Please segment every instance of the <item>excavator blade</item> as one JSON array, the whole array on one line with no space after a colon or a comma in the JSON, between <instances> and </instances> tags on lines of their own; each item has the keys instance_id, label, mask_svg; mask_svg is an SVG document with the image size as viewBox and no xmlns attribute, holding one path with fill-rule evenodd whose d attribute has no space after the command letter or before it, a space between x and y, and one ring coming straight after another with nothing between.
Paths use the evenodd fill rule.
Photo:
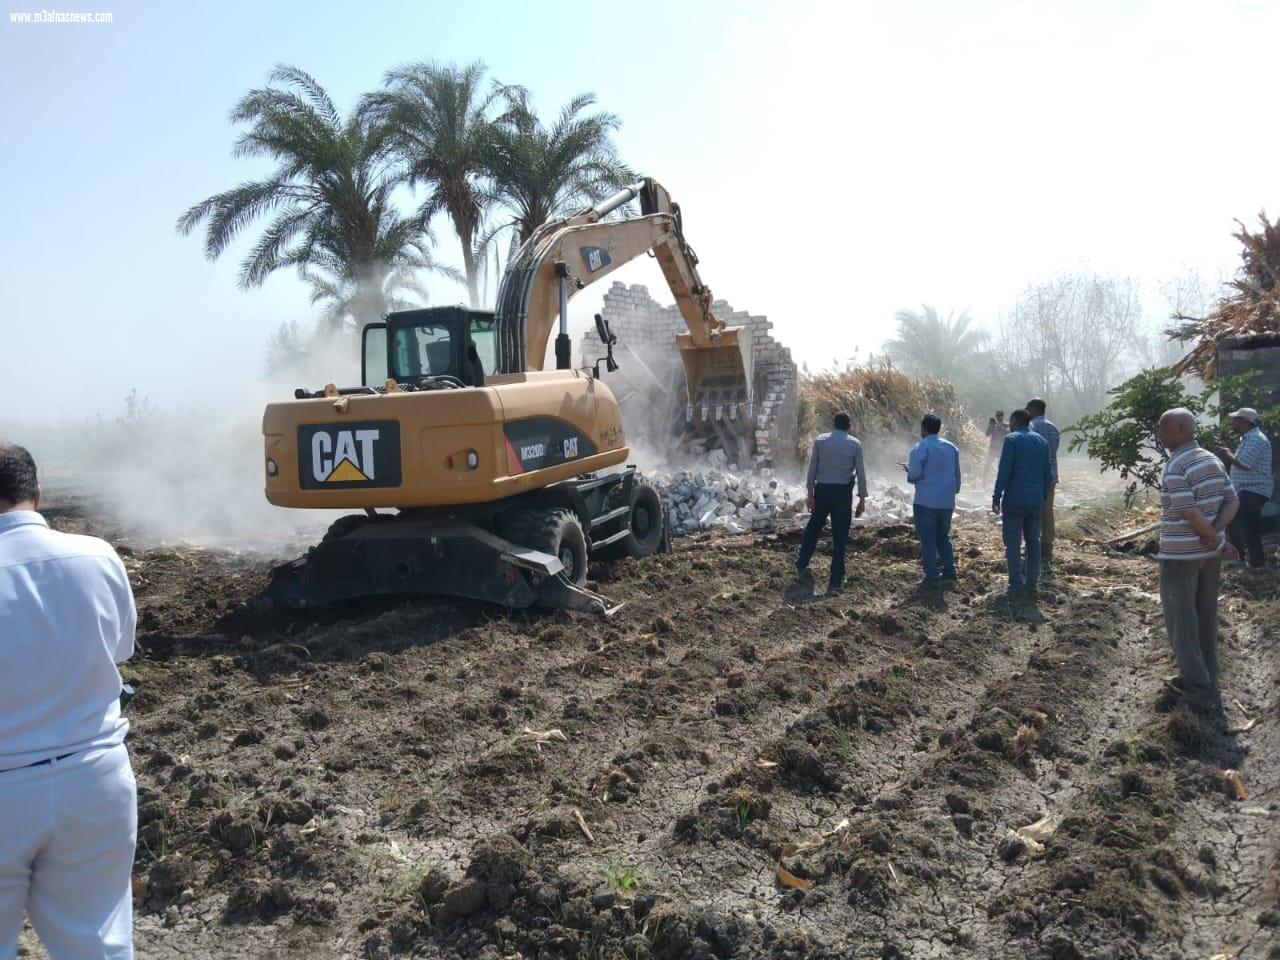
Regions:
<instances>
[{"instance_id":1,"label":"excavator blade","mask_svg":"<svg viewBox=\"0 0 1280 960\"><path fill-rule=\"evenodd\" d=\"M534 606L579 610L610 616L621 607L599 594L569 582L559 558L509 542L470 523L428 521L391 516L367 518L353 517L304 556L274 569L267 587L251 604L258 609L300 610L321 607L335 602L378 595L432 595L465 597L517 608Z\"/></svg>"},{"instance_id":2,"label":"excavator blade","mask_svg":"<svg viewBox=\"0 0 1280 960\"><path fill-rule=\"evenodd\" d=\"M677 335L677 345L685 371L686 388L684 433L686 437L713 439L737 458L750 456L754 451L755 396L754 392L753 343L749 329L730 326L708 343L699 345L689 333Z\"/></svg>"}]
</instances>

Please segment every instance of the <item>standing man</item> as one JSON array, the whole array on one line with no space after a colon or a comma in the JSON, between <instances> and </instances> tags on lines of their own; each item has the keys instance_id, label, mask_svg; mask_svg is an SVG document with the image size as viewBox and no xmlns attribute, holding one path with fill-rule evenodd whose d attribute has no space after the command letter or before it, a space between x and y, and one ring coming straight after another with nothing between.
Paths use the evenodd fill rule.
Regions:
<instances>
[{"instance_id":1,"label":"standing man","mask_svg":"<svg viewBox=\"0 0 1280 960\"><path fill-rule=\"evenodd\" d=\"M37 510L40 498L35 462L25 448L0 442L0 956L13 958L25 911L52 958L132 959L131 873L136 841L136 785L124 743L128 725L120 711L121 679L116 667L133 653L136 614L127 573L112 547L97 538L52 532Z\"/></svg>"},{"instance_id":2,"label":"standing man","mask_svg":"<svg viewBox=\"0 0 1280 960\"><path fill-rule=\"evenodd\" d=\"M1026 408L1032 418L1030 427L1031 431L1043 437L1049 443L1052 480L1048 486L1041 516L1041 555L1044 562L1051 563L1056 535L1054 508L1056 487L1059 477L1057 456L1060 440L1060 434L1057 426L1046 418L1046 402L1040 398L1033 398L1027 402Z\"/></svg>"},{"instance_id":3,"label":"standing man","mask_svg":"<svg viewBox=\"0 0 1280 960\"><path fill-rule=\"evenodd\" d=\"M1269 440L1259 427L1257 410L1245 407L1230 414L1232 431L1241 439L1234 453L1224 446L1216 446L1213 451L1230 469L1230 478L1238 496L1239 506L1235 520L1227 527L1227 537L1242 557L1246 556L1249 567L1260 568L1265 566L1262 536L1262 509L1273 493L1272 448Z\"/></svg>"},{"instance_id":4,"label":"standing man","mask_svg":"<svg viewBox=\"0 0 1280 960\"><path fill-rule=\"evenodd\" d=\"M907 466L907 481L915 486L913 513L916 531L922 547L924 579L922 585L930 586L945 580L956 580L956 568L950 530L956 497L961 485L961 474L958 448L939 436L942 423L939 417L929 414L922 418L920 431L921 439L911 450Z\"/></svg>"},{"instance_id":5,"label":"standing man","mask_svg":"<svg viewBox=\"0 0 1280 960\"><path fill-rule=\"evenodd\" d=\"M1226 542L1223 532L1239 510L1238 498L1220 461L1195 440L1196 417L1184 407L1165 411L1158 424L1158 440L1168 455L1161 481L1161 522L1159 544L1160 594L1167 633L1180 673L1168 683L1176 693L1210 701L1216 696L1219 673L1217 646L1217 608L1221 561Z\"/></svg>"},{"instance_id":6,"label":"standing man","mask_svg":"<svg viewBox=\"0 0 1280 960\"><path fill-rule=\"evenodd\" d=\"M992 511L1002 516L1002 535L1005 546L1009 583L1008 594L1015 595L1025 587L1034 594L1038 586L1041 563L1041 513L1052 476L1049 443L1044 437L1030 431L1030 413L1025 410L1016 410L1009 417L1011 431L1004 440L993 494ZM1025 562L1022 554L1025 542Z\"/></svg>"},{"instance_id":7,"label":"standing man","mask_svg":"<svg viewBox=\"0 0 1280 960\"><path fill-rule=\"evenodd\" d=\"M1003 441L1008 432L1008 425L1005 421L1004 411L997 410L994 417L990 418L985 433L989 441L986 459L984 465L984 484L989 476L993 464L997 462L1002 448Z\"/></svg>"},{"instance_id":8,"label":"standing man","mask_svg":"<svg viewBox=\"0 0 1280 960\"><path fill-rule=\"evenodd\" d=\"M843 585L845 569L845 555L852 516L863 516L867 491L864 456L861 442L849 433L851 422L847 413L837 413L833 419L833 430L818 437L813 443L807 473L807 504L811 512L796 561L797 573L802 578L809 577L808 566L828 517L832 523L833 555L828 592L837 592ZM855 475L858 488L858 503L855 511L851 505Z\"/></svg>"}]
</instances>

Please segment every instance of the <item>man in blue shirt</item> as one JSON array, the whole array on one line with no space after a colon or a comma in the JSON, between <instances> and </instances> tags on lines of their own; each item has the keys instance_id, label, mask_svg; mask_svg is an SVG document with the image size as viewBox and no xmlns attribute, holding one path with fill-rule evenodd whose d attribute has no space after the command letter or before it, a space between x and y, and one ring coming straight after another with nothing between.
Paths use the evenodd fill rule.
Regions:
<instances>
[{"instance_id":1,"label":"man in blue shirt","mask_svg":"<svg viewBox=\"0 0 1280 960\"><path fill-rule=\"evenodd\" d=\"M1002 515L1002 531L1006 552L1010 594L1017 593L1025 586L1035 592L1040 577L1041 557L1040 529L1042 508L1053 478L1049 442L1042 436L1030 431L1031 415L1025 410L1016 410L1009 417L1011 432L1004 440L993 494L992 511ZM1025 542L1025 582L1023 576L1023 546Z\"/></svg>"},{"instance_id":2,"label":"man in blue shirt","mask_svg":"<svg viewBox=\"0 0 1280 960\"><path fill-rule=\"evenodd\" d=\"M814 441L807 471L807 504L811 513L796 562L797 574L803 578L809 577L808 566L828 517L832 523L833 555L828 592L838 591L843 584L845 569L845 556L852 517L863 515L867 490L865 464L861 441L849 434L851 422L847 414L838 412L833 419L833 431L821 435ZM855 513L852 502L853 485L856 476L859 498Z\"/></svg>"},{"instance_id":3,"label":"man in blue shirt","mask_svg":"<svg viewBox=\"0 0 1280 960\"><path fill-rule=\"evenodd\" d=\"M1049 443L1052 480L1047 489L1041 516L1041 548L1042 558L1045 563L1051 562L1056 535L1056 528L1054 511L1056 488L1059 479L1058 456L1060 441L1060 432L1054 423L1046 418L1047 406L1042 398L1033 398L1027 402L1026 408L1031 417L1030 430L1044 438Z\"/></svg>"},{"instance_id":4,"label":"man in blue shirt","mask_svg":"<svg viewBox=\"0 0 1280 960\"><path fill-rule=\"evenodd\" d=\"M938 435L942 424L940 417L930 414L921 419L921 439L911 450L907 466L907 481L916 486L913 511L916 532L922 547L924 575L923 585L931 585L956 578L956 568L950 530L956 497L961 485L961 475L958 448ZM939 559L943 568L939 573Z\"/></svg>"}]
</instances>

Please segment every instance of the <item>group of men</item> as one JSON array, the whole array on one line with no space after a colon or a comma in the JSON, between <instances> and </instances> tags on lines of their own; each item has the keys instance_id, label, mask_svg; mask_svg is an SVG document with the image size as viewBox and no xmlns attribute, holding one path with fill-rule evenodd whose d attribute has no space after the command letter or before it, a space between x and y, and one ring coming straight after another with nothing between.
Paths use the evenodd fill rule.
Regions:
<instances>
[{"instance_id":1,"label":"group of men","mask_svg":"<svg viewBox=\"0 0 1280 960\"><path fill-rule=\"evenodd\" d=\"M1011 414L1007 432L1003 432L991 510L1001 516L1011 594L1037 590L1043 561L1051 559L1055 538L1054 501L1058 475L1057 453L1061 434L1047 417L1045 400L1034 398ZM812 446L806 480L810 515L796 562L798 574L807 580L809 564L828 518L832 524L833 558L828 590L835 593L844 585L846 547L852 517L863 515L867 493L865 459L861 441L849 433L851 422L845 413L835 415L831 432L820 435ZM959 449L940 435L942 420L931 413L921 420L919 442L913 447L905 467L908 482L915 487L913 520L922 551L923 587L933 587L958 576L950 533L953 513L962 482ZM852 506L855 480L858 494L857 507Z\"/></svg>"},{"instance_id":2,"label":"group of men","mask_svg":"<svg viewBox=\"0 0 1280 960\"><path fill-rule=\"evenodd\" d=\"M1172 690L1197 702L1218 703L1217 604L1222 561L1243 557L1252 569L1266 566L1262 540L1262 509L1273 493L1272 450L1254 408L1240 408L1230 415L1231 429L1240 439L1234 452L1221 444L1206 450L1196 439L1197 420L1188 409L1167 410L1159 420L1158 439L1168 458L1162 474L1159 547L1160 591L1166 629L1179 672L1167 682ZM1058 478L1059 429L1046 418L1046 403L1038 397L1010 415L1007 431L1000 416L1000 453L990 509L1001 516L1010 594L1036 593L1044 562L1052 561L1055 538L1054 501ZM828 517L832 520L833 554L829 592L839 591L843 583L847 540L852 516L863 514L867 493L865 459L861 442L850 434L849 416L836 414L833 431L820 435L812 446L807 477L810 515L796 564L799 575L808 578L808 566ZM923 588L958 577L950 531L951 521L962 478L958 448L940 436L941 419L931 414L921 419L920 440L903 466L914 489L914 522L922 552ZM852 501L855 478L859 497L855 511Z\"/></svg>"}]
</instances>

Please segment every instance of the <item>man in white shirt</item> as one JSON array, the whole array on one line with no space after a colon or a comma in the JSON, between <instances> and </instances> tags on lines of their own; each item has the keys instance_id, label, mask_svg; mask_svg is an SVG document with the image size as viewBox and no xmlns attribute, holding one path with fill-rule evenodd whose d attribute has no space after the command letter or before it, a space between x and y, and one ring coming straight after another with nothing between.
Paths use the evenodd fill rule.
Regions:
<instances>
[{"instance_id":1,"label":"man in white shirt","mask_svg":"<svg viewBox=\"0 0 1280 960\"><path fill-rule=\"evenodd\" d=\"M0 958L14 957L25 911L53 960L129 960L133 957L131 875L136 839L136 785L124 742L128 726L120 711L121 679L116 665L133 654L136 613L126 570L111 546L97 538L52 532L37 511L40 499L35 462L25 448L0 441Z\"/></svg>"}]
</instances>

